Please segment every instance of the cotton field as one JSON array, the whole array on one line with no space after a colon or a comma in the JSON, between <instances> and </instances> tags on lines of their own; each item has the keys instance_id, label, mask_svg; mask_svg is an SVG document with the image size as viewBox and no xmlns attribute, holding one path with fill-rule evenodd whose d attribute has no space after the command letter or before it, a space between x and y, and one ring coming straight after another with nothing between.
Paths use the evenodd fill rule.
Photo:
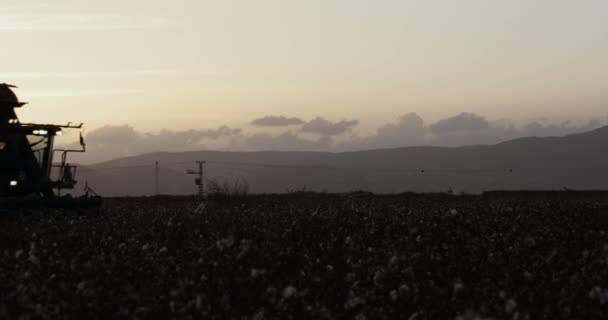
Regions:
<instances>
[{"instance_id":1,"label":"cotton field","mask_svg":"<svg viewBox=\"0 0 608 320\"><path fill-rule=\"evenodd\" d=\"M381 196L362 193L343 195L300 193L201 200L185 197L107 199L101 210L84 212L51 210L14 212L0 216L0 318L44 319L59 318L135 318L330 319L487 319L584 319L608 317L608 198L601 195L572 193L498 194L481 196L417 195L412 194Z\"/></svg>"}]
</instances>

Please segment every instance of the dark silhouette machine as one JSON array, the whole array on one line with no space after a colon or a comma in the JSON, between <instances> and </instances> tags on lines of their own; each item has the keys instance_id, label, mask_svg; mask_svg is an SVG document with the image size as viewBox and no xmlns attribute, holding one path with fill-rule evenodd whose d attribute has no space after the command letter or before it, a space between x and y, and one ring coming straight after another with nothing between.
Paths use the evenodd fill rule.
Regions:
<instances>
[{"instance_id":1,"label":"dark silhouette machine","mask_svg":"<svg viewBox=\"0 0 608 320\"><path fill-rule=\"evenodd\" d=\"M86 185L85 190L86 196L81 198L61 197L61 190L74 188L76 184L77 166L67 164L67 154L73 152L85 152L86 146L81 133L80 138L80 149L54 149L53 145L55 137L63 134L63 129L81 129L83 124L75 125L70 124L64 125L21 123L14 109L23 107L26 103L20 101L12 90L14 86L6 84L0 84L0 206L4 203L13 203L28 204L39 203L72 206L97 206L100 202L98 197L88 197L92 191ZM53 163L55 154L60 154L60 162Z\"/></svg>"}]
</instances>

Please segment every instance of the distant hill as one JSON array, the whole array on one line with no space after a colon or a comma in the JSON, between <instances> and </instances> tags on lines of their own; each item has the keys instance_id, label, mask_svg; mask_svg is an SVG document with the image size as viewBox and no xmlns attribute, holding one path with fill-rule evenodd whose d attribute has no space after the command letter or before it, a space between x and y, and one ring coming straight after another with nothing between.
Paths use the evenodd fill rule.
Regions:
<instances>
[{"instance_id":1,"label":"distant hill","mask_svg":"<svg viewBox=\"0 0 608 320\"><path fill-rule=\"evenodd\" d=\"M85 181L101 194L110 196L123 195L148 195L154 193L154 163L159 160L161 168L161 193L166 194L190 194L195 192L194 177L185 174L185 169L195 169L194 161L206 159L206 178L234 181L237 177L249 181L252 192L281 192L304 189L317 191L340 192L359 190L387 193L408 191L423 192L446 191L450 189L456 192L479 192L488 190L533 189L608 189L608 126L588 132L561 137L521 138L493 145L468 146L452 148L440 147L411 147L339 153L311 152L279 152L275 151L245 152L198 151L173 153L161 152L123 158L79 168L78 179L83 186Z\"/></svg>"}]
</instances>

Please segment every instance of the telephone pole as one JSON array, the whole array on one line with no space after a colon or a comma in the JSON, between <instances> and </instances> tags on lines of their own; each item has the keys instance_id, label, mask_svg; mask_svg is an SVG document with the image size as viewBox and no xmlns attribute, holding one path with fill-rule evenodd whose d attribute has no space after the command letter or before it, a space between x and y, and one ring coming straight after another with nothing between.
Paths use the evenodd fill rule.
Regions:
<instances>
[{"instance_id":1,"label":"telephone pole","mask_svg":"<svg viewBox=\"0 0 608 320\"><path fill-rule=\"evenodd\" d=\"M187 170L186 173L189 174L198 175L199 177L195 179L195 184L198 185L199 191L199 196L202 197L204 196L204 182L203 177L204 179L203 172L203 165L206 164L206 161L196 161L196 165L197 163L199 168L198 171L192 170Z\"/></svg>"},{"instance_id":2,"label":"telephone pole","mask_svg":"<svg viewBox=\"0 0 608 320\"><path fill-rule=\"evenodd\" d=\"M159 163L157 160L155 163L155 190L156 196L159 196L160 194L160 189L159 172Z\"/></svg>"}]
</instances>

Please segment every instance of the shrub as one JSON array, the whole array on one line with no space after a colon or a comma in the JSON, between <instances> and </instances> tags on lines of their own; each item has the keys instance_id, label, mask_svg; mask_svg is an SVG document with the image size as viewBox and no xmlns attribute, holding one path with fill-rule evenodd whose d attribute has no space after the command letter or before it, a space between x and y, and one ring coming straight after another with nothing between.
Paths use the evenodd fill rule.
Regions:
<instances>
[{"instance_id":1,"label":"shrub","mask_svg":"<svg viewBox=\"0 0 608 320\"><path fill-rule=\"evenodd\" d=\"M207 190L209 195L214 196L226 196L224 197L233 196L246 196L249 191L249 184L243 177L238 177L231 182L230 180L226 178L222 181L215 179L209 179L207 182Z\"/></svg>"}]
</instances>

